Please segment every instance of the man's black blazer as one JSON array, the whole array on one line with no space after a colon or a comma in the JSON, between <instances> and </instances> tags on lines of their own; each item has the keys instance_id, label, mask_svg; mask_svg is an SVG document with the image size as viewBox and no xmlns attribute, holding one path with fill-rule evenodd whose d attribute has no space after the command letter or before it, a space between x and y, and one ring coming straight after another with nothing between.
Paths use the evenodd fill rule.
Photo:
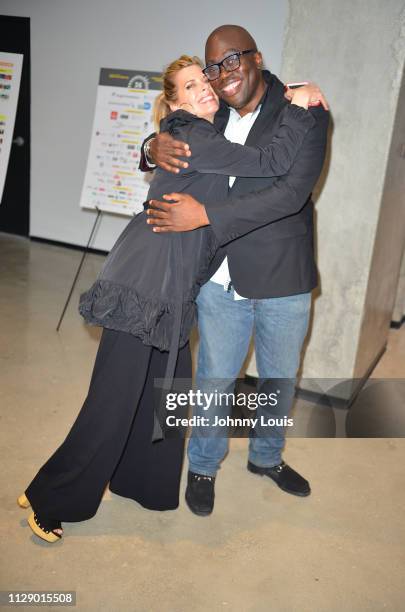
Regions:
<instances>
[{"instance_id":1,"label":"man's black blazer","mask_svg":"<svg viewBox=\"0 0 405 612\"><path fill-rule=\"evenodd\" d=\"M236 178L227 199L219 202L204 201L212 228L221 247L214 259L209 272L210 276L217 270L224 258L228 256L229 270L234 287L240 295L252 299L288 296L308 292L316 287L318 275L314 257L313 238L313 207L311 193L319 177L325 157L329 114L321 107L314 107L310 109L317 122L306 135L302 146L288 174L278 178ZM268 87L262 101L261 110L244 144L254 146L265 146L269 144L280 123L281 110L288 103L284 96L284 87L279 79L268 71L262 71ZM215 117L215 125L219 131L224 132L229 116L229 108L223 102ZM139 168L144 171L148 170L143 147ZM152 138L154 133L143 142Z\"/></svg>"},{"instance_id":2,"label":"man's black blazer","mask_svg":"<svg viewBox=\"0 0 405 612\"><path fill-rule=\"evenodd\" d=\"M311 200L311 192L319 177L325 157L329 114L321 107L314 107L310 110L317 121L304 138L304 142L288 174L278 178L236 178L227 200L220 202L204 201L210 222L217 239L222 246L215 257L211 272L215 272L226 255L228 259L230 274L234 287L240 295L250 298L264 298L288 296L311 291L317 284L317 271L314 257L313 238L313 204ZM246 140L246 145L263 146L268 144L278 126L281 110L288 103L284 97L284 86L276 76L267 71L262 71L268 87L262 103L261 110ZM222 104L215 118L215 125L221 131L225 130L230 110Z\"/></svg>"}]
</instances>

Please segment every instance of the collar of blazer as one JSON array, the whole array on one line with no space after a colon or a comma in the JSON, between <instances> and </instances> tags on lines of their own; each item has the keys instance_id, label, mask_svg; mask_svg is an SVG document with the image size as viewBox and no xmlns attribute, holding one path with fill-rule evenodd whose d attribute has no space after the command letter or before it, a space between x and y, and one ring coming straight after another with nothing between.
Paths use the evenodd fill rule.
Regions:
<instances>
[{"instance_id":1,"label":"collar of blazer","mask_svg":"<svg viewBox=\"0 0 405 612\"><path fill-rule=\"evenodd\" d=\"M246 143L248 145L254 143L256 138L256 133L261 134L263 123L268 123L280 108L280 105L284 99L284 87L281 81L273 74L267 70L262 71L264 80L268 85L262 98L259 103L262 107L259 115L254 124L248 136ZM229 117L229 107L221 100L219 109L215 115L214 124L219 131L223 133L226 127Z\"/></svg>"}]
</instances>

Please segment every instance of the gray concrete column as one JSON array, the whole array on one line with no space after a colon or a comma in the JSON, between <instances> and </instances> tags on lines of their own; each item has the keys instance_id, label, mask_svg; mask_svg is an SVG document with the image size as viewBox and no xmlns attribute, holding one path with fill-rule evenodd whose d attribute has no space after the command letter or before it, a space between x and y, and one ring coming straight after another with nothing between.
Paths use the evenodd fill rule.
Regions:
<instances>
[{"instance_id":1,"label":"gray concrete column","mask_svg":"<svg viewBox=\"0 0 405 612\"><path fill-rule=\"evenodd\" d=\"M405 249L403 254L400 274L397 291L394 309L392 317L393 322L397 324L401 324L405 318Z\"/></svg>"},{"instance_id":2,"label":"gray concrete column","mask_svg":"<svg viewBox=\"0 0 405 612\"><path fill-rule=\"evenodd\" d=\"M404 237L405 151L405 91L401 84L405 52L405 2L401 0L336 1L332 0L290 0L290 10L286 28L282 73L283 81L310 79L320 84L330 102L333 133L327 163L316 194L317 255L321 279L320 289L315 299L312 325L303 367L303 377L344 378L365 376L385 345L395 299Z\"/></svg>"}]
</instances>

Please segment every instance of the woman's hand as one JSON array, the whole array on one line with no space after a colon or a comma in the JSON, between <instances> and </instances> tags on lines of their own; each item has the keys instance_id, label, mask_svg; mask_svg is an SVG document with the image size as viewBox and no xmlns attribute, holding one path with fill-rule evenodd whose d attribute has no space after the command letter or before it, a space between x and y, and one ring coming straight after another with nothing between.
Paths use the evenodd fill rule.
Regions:
<instances>
[{"instance_id":1,"label":"woman's hand","mask_svg":"<svg viewBox=\"0 0 405 612\"><path fill-rule=\"evenodd\" d=\"M315 83L310 82L297 88L291 89L286 86L285 97L293 103L306 109L311 106L317 106L322 105L325 110L329 110L329 106L319 86Z\"/></svg>"}]
</instances>

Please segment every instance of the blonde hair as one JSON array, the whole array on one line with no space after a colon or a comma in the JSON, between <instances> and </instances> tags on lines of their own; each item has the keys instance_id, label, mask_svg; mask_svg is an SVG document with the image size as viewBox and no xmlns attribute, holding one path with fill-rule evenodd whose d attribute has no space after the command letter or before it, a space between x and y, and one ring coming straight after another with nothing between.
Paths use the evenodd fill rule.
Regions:
<instances>
[{"instance_id":1,"label":"blonde hair","mask_svg":"<svg viewBox=\"0 0 405 612\"><path fill-rule=\"evenodd\" d=\"M182 55L168 65L163 74L163 90L157 97L154 102L153 117L155 125L157 131L159 131L160 121L165 117L172 112L169 105L170 102L175 102L177 98L177 89L174 80L175 75L182 69L193 65L197 65L202 69L203 65L200 59L196 56Z\"/></svg>"}]
</instances>

